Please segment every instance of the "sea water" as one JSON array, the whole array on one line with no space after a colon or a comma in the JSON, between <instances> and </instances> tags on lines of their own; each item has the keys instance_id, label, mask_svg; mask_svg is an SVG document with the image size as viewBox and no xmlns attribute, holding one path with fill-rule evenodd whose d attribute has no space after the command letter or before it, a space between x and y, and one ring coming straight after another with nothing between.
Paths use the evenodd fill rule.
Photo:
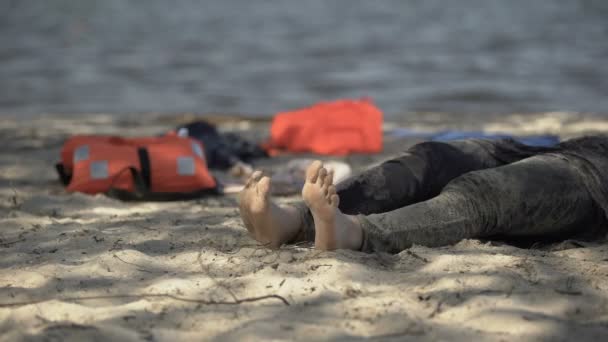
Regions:
<instances>
[{"instance_id":1,"label":"sea water","mask_svg":"<svg viewBox=\"0 0 608 342\"><path fill-rule=\"evenodd\" d=\"M491 113L566 110L608 113L608 0L503 0L415 1L295 0L139 1L105 0L101 1L59 0L52 1L0 0L0 114L73 113L103 112L124 115L146 112L209 112L269 116L279 111L337 98L366 96L373 98L389 117L410 111L433 111Z\"/></svg>"}]
</instances>

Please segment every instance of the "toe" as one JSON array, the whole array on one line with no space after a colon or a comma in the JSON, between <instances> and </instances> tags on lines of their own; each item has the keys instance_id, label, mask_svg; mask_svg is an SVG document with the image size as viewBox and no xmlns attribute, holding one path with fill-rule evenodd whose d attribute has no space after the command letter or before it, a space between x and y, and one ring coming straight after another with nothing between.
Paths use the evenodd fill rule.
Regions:
<instances>
[{"instance_id":1,"label":"toe","mask_svg":"<svg viewBox=\"0 0 608 342\"><path fill-rule=\"evenodd\" d=\"M331 195L330 199L330 203L332 206L337 208L339 205L339 196L336 194L332 195Z\"/></svg>"},{"instance_id":2,"label":"toe","mask_svg":"<svg viewBox=\"0 0 608 342\"><path fill-rule=\"evenodd\" d=\"M263 177L257 184L257 191L259 195L263 196L267 196L269 193L271 185L271 179L268 177Z\"/></svg>"},{"instance_id":3,"label":"toe","mask_svg":"<svg viewBox=\"0 0 608 342\"><path fill-rule=\"evenodd\" d=\"M263 176L263 172L259 170L257 171L255 171L252 175L252 177L251 177L254 182L258 182L262 177Z\"/></svg>"},{"instance_id":4,"label":"toe","mask_svg":"<svg viewBox=\"0 0 608 342\"><path fill-rule=\"evenodd\" d=\"M335 186L332 185L328 187L327 194L328 199L330 199L332 195L335 195L336 194L336 190Z\"/></svg>"},{"instance_id":5,"label":"toe","mask_svg":"<svg viewBox=\"0 0 608 342\"><path fill-rule=\"evenodd\" d=\"M316 182L319 186L323 186L326 178L327 176L327 171L324 167L320 168L318 174L318 178Z\"/></svg>"},{"instance_id":6,"label":"toe","mask_svg":"<svg viewBox=\"0 0 608 342\"><path fill-rule=\"evenodd\" d=\"M255 171L247 181L247 182L245 187L248 188L259 181L263 174L262 171L258 171Z\"/></svg>"},{"instance_id":7,"label":"toe","mask_svg":"<svg viewBox=\"0 0 608 342\"><path fill-rule=\"evenodd\" d=\"M306 171L306 181L311 183L315 183L317 180L319 172L323 165L321 161L317 160L310 164Z\"/></svg>"},{"instance_id":8,"label":"toe","mask_svg":"<svg viewBox=\"0 0 608 342\"><path fill-rule=\"evenodd\" d=\"M324 182L324 186L331 186L333 183L334 174L334 170L333 169L329 169L327 175L325 178Z\"/></svg>"}]
</instances>

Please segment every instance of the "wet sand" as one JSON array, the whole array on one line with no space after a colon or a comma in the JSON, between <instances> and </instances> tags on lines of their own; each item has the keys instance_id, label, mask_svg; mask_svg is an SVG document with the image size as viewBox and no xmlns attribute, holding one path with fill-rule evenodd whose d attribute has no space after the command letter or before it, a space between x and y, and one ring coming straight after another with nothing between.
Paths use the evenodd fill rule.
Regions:
<instances>
[{"instance_id":1,"label":"wet sand","mask_svg":"<svg viewBox=\"0 0 608 342\"><path fill-rule=\"evenodd\" d=\"M158 203L126 203L105 197L65 193L53 170L63 140L72 133L105 133L131 135L157 134L188 117L160 117L144 127L112 116L92 115L78 120L53 116L27 121L4 118L0 124L0 330L0 340L113 340L117 341L252 340L346 340L371 338L383 340L448 340L452 341L561 340L596 341L608 335L608 242L567 241L533 249L523 249L501 243L466 240L450 247L430 248L416 246L397 255L360 253L351 251L319 252L306 245L269 250L252 241L239 219L235 196L211 197L193 201ZM608 120L568 113L554 113L487 118L426 113L405 117L402 122L386 123L387 130L401 126L431 131L448 128L477 129L525 134L553 133L565 138L592 132L608 132ZM382 160L418 140L392 138L387 133L385 153L373 156L352 156L345 159L357 170ZM266 122L223 120L221 129L236 130L249 137L262 138L268 127ZM289 156L258 162L259 167L270 169L288 161ZM280 201L294 201L298 197L283 197Z\"/></svg>"}]
</instances>

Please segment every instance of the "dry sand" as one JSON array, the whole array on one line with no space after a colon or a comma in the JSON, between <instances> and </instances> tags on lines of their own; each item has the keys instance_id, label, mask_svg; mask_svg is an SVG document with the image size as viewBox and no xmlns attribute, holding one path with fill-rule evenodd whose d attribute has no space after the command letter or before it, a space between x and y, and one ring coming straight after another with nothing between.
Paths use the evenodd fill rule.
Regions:
<instances>
[{"instance_id":1,"label":"dry sand","mask_svg":"<svg viewBox=\"0 0 608 342\"><path fill-rule=\"evenodd\" d=\"M522 249L503 244L467 240L445 248L414 247L397 255L348 252L319 252L307 246L286 246L279 250L266 250L249 237L239 218L234 195L183 202L157 203L125 203L102 196L67 194L57 181L53 169L62 141L71 133L153 134L172 126L176 119L158 119L145 127L110 116L92 115L82 119L45 117L34 120L2 119L0 129L0 341L30 340L61 341L105 340L121 341L254 340L430 340L467 341L558 340L601 341L608 336L608 243L570 241L534 249ZM567 112L507 117L482 124L474 117L458 117L430 113L409 116L398 124L386 124L387 128L403 125L429 130L453 127L524 133L552 132L567 137L608 129L608 121ZM415 141L397 141L387 138L387 152L379 156L354 156L346 159L358 169L373 163ZM260 137L267 126L263 123L225 122L223 129L248 129L242 133ZM286 157L260 162L261 167L270 168L286 161Z\"/></svg>"}]
</instances>

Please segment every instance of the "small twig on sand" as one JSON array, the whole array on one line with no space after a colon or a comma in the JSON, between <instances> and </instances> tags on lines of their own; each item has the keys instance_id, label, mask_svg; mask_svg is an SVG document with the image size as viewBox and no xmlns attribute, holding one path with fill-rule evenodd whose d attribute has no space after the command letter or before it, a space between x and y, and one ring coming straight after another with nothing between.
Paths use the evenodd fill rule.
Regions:
<instances>
[{"instance_id":1,"label":"small twig on sand","mask_svg":"<svg viewBox=\"0 0 608 342\"><path fill-rule=\"evenodd\" d=\"M406 250L406 253L411 256L422 261L426 263L430 262L429 261L428 259L421 256L409 250Z\"/></svg>"},{"instance_id":2,"label":"small twig on sand","mask_svg":"<svg viewBox=\"0 0 608 342\"><path fill-rule=\"evenodd\" d=\"M180 297L169 294L147 294L137 295L119 294L117 295L87 296L81 297L70 297L58 298L44 299L29 301L6 303L0 303L0 308L11 307L15 307L29 305L38 304L55 299L68 302L78 301L95 300L110 299L133 298L143 299L144 298L168 298L179 301L199 304L204 305L238 305L243 303L261 301L261 300L274 299L281 301L284 305L288 306L291 304L283 297L275 294L256 297L251 297L238 299L231 301L220 301L197 299Z\"/></svg>"},{"instance_id":3,"label":"small twig on sand","mask_svg":"<svg viewBox=\"0 0 608 342\"><path fill-rule=\"evenodd\" d=\"M11 187L11 189L13 192L13 196L11 196L11 199L12 205L15 209L16 208L19 206L19 196L17 190L13 187Z\"/></svg>"},{"instance_id":4,"label":"small twig on sand","mask_svg":"<svg viewBox=\"0 0 608 342\"><path fill-rule=\"evenodd\" d=\"M117 255L113 253L113 257L126 264L130 265L135 266L137 270L141 272L152 273L164 273L160 271L152 271L147 269L141 265L134 263L129 262L124 260Z\"/></svg>"},{"instance_id":5,"label":"small twig on sand","mask_svg":"<svg viewBox=\"0 0 608 342\"><path fill-rule=\"evenodd\" d=\"M244 302L248 302L266 299L274 298L282 301L285 305L289 306L290 304L285 298L279 295L275 294L258 297L254 297L239 299L229 286L223 282L218 281L213 275L211 269L211 264L205 265L202 259L203 255L203 248L201 247L198 252L196 260L199 264L202 270L211 281L213 281L215 285L225 290L232 297L233 301L231 302L221 301L216 303L229 304L239 304Z\"/></svg>"},{"instance_id":6,"label":"small twig on sand","mask_svg":"<svg viewBox=\"0 0 608 342\"><path fill-rule=\"evenodd\" d=\"M439 300L437 303L436 307L434 309L427 317L431 319L435 317L437 314L441 313L442 309L443 300Z\"/></svg>"},{"instance_id":7,"label":"small twig on sand","mask_svg":"<svg viewBox=\"0 0 608 342\"><path fill-rule=\"evenodd\" d=\"M320 264L318 265L311 265L309 268L314 271L321 267L327 267L331 268L334 266L330 264Z\"/></svg>"},{"instance_id":8,"label":"small twig on sand","mask_svg":"<svg viewBox=\"0 0 608 342\"><path fill-rule=\"evenodd\" d=\"M24 238L22 238L17 240L5 242L0 241L0 246L7 247L9 247L14 244L25 241L27 240Z\"/></svg>"},{"instance_id":9,"label":"small twig on sand","mask_svg":"<svg viewBox=\"0 0 608 342\"><path fill-rule=\"evenodd\" d=\"M305 249L312 250L314 249L314 245L310 244L312 243L308 241L301 241L303 242L298 242L288 245L286 245L282 248L287 249Z\"/></svg>"},{"instance_id":10,"label":"small twig on sand","mask_svg":"<svg viewBox=\"0 0 608 342\"><path fill-rule=\"evenodd\" d=\"M575 296L579 296L583 294L581 291L567 289L565 290L558 289L554 289L555 292L561 294Z\"/></svg>"},{"instance_id":11,"label":"small twig on sand","mask_svg":"<svg viewBox=\"0 0 608 342\"><path fill-rule=\"evenodd\" d=\"M198 251L197 260L200 266L202 271L205 272L208 277L213 281L215 285L222 288L228 292L235 302L239 300L234 293L230 288L230 287L223 283L218 281L213 275L212 277L210 265L205 266L202 260L202 248Z\"/></svg>"},{"instance_id":12,"label":"small twig on sand","mask_svg":"<svg viewBox=\"0 0 608 342\"><path fill-rule=\"evenodd\" d=\"M230 255L238 254L242 249L248 248L252 248L256 251L260 249L266 248L269 244L252 244L248 245L244 245L237 247L234 249L225 251L221 251L222 253Z\"/></svg>"}]
</instances>

